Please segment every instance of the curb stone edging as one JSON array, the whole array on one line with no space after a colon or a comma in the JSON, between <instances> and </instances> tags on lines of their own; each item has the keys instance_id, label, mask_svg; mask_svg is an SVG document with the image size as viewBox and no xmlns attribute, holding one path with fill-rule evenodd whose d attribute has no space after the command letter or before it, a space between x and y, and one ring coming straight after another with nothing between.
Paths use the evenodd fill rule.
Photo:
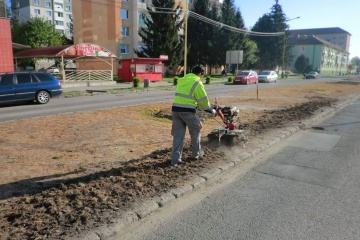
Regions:
<instances>
[{"instance_id":1,"label":"curb stone edging","mask_svg":"<svg viewBox=\"0 0 360 240\"><path fill-rule=\"evenodd\" d=\"M294 126L286 127L278 129L279 133L275 137L269 138L264 138L266 144L262 144L249 150L251 152L243 152L229 162L225 163L213 168L202 174L191 183L178 188L174 189L169 192L162 195L156 200L150 200L145 202L140 206L131 212L128 212L125 216L121 218L112 226L105 226L95 231L78 239L82 239L101 240L116 236L118 234L116 229L123 228L150 215L162 207L170 203L205 184L210 179L218 175L226 172L232 169L232 167L245 161L255 156L268 149L272 146L280 142L301 130L308 128L311 124L328 117L355 101L358 97L350 97L350 98L332 107L327 108L318 113L308 119L302 121Z\"/></svg>"}]
</instances>

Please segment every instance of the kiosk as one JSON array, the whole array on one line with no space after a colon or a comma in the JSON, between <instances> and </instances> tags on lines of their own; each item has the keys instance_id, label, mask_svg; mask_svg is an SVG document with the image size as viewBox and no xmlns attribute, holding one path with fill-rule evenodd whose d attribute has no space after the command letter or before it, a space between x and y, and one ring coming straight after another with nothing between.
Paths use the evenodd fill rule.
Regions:
<instances>
[{"instance_id":1,"label":"kiosk","mask_svg":"<svg viewBox=\"0 0 360 240\"><path fill-rule=\"evenodd\" d=\"M163 77L164 70L164 66L163 61L166 59L158 58L134 58L130 59L123 59L119 60L118 74L118 78L124 81L128 82L132 82L133 78L136 77L140 78L141 82L147 79L152 82L158 81L162 81Z\"/></svg>"}]
</instances>

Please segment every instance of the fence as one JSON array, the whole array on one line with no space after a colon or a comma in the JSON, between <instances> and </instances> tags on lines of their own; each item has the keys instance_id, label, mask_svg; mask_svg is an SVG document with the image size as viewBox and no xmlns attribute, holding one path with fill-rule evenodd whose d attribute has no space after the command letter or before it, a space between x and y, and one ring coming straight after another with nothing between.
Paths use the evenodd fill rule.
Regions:
<instances>
[{"instance_id":1,"label":"fence","mask_svg":"<svg viewBox=\"0 0 360 240\"><path fill-rule=\"evenodd\" d=\"M68 81L75 81L73 80L82 81L96 80L101 81L113 81L112 71L110 70L65 70L65 80Z\"/></svg>"}]
</instances>

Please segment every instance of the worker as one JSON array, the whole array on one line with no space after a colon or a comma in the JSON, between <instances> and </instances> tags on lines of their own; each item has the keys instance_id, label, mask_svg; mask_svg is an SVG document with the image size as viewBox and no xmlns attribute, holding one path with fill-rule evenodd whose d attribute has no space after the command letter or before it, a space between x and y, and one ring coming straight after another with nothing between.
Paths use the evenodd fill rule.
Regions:
<instances>
[{"instance_id":1,"label":"worker","mask_svg":"<svg viewBox=\"0 0 360 240\"><path fill-rule=\"evenodd\" d=\"M201 133L202 123L198 116L195 115L197 106L210 113L215 115L216 111L211 106L204 87L203 83L201 82L201 78L204 74L204 68L201 66L197 66L193 68L192 72L179 79L178 80L176 88L175 95L172 107L172 126L173 144L171 158L171 165L175 166L184 162L182 159L183 146L187 127L188 127L191 138L192 155L191 156L192 160L198 159L203 156L204 152L201 148Z\"/></svg>"}]
</instances>

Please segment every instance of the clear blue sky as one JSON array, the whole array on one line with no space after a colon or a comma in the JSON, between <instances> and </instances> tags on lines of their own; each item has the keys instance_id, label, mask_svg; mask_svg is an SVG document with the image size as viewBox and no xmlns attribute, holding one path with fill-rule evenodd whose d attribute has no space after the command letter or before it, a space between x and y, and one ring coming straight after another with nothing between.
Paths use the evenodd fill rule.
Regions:
<instances>
[{"instance_id":1,"label":"clear blue sky","mask_svg":"<svg viewBox=\"0 0 360 240\"><path fill-rule=\"evenodd\" d=\"M286 17L290 19L300 16L300 18L288 22L290 29L326 28L329 27L338 27L352 34L350 42L350 59L356 56L360 57L360 0L278 0ZM271 12L271 7L275 4L275 0L234 0L235 6L239 8L247 28L252 27L263 14Z\"/></svg>"}]
</instances>

